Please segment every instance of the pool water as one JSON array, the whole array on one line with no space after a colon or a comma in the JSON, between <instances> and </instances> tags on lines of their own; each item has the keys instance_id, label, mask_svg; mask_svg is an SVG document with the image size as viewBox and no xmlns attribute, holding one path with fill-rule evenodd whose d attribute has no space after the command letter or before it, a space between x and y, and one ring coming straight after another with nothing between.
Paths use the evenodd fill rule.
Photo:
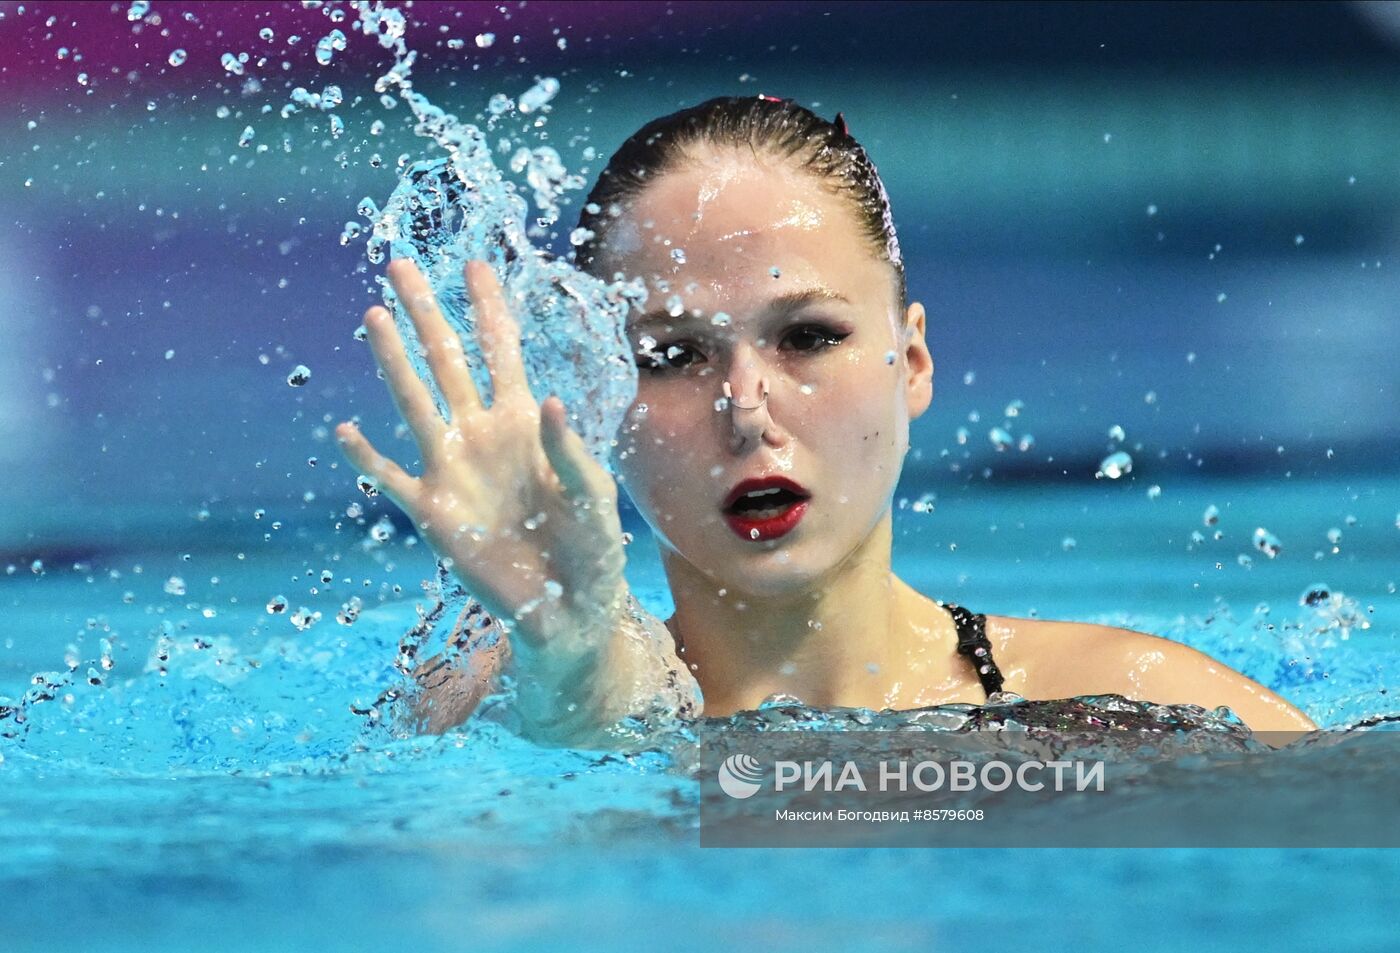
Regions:
<instances>
[{"instance_id":1,"label":"pool water","mask_svg":"<svg viewBox=\"0 0 1400 953\"><path fill-rule=\"evenodd\" d=\"M538 748L487 722L439 738L402 735L353 713L393 681L397 643L416 620L432 556L402 532L374 541L375 511L333 527L269 526L247 514L163 526L155 513L49 515L48 538L63 539L37 573L26 563L4 578L0 694L22 697L34 672L75 673L50 701L25 706L26 725L1 720L0 931L7 952L67 945L114 950L371 948L389 943L435 949L709 949L748 941L779 950L841 945L875 950L938 949L1004 938L1046 949L1133 935L1140 949L1229 949L1268 934L1278 949L1379 948L1393 935L1381 899L1400 867L1393 852L1274 850L705 850L697 845L698 786L659 751L613 754ZM1389 698L1400 660L1398 481L1184 481L1151 498L1140 484L1032 487L950 479L940 485L901 487L896 506L896 566L916 588L984 612L1112 622L1188 641L1280 691L1328 728L1400 710ZM629 571L638 594L657 612L669 609L653 546L638 523ZM1272 560L1251 542L1263 524L1284 546ZM352 594L365 606L351 626L334 619ZM300 632L289 617L302 607L322 617ZM1331 596L1301 606L1300 597L1325 583ZM1170 925L1138 936L1142 923L1162 920ZM268 601L280 594L288 609L269 614ZM81 546L82 527L107 526ZM1211 505L1222 514L1213 528L1202 520Z\"/></svg>"}]
</instances>

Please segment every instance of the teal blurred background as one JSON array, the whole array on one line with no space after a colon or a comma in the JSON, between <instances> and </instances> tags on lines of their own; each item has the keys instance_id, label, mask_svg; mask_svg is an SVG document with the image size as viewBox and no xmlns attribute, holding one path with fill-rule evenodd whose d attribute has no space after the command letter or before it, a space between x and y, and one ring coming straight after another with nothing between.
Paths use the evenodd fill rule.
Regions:
<instances>
[{"instance_id":1,"label":"teal blurred background","mask_svg":"<svg viewBox=\"0 0 1400 953\"><path fill-rule=\"evenodd\" d=\"M793 97L827 116L841 110L886 177L915 296L927 304L937 371L935 407L918 424L906 491L1016 479L1091 485L1115 424L1124 428L1138 488L1201 476L1296 479L1396 472L1399 445L1396 241L1400 197L1399 18L1391 4L530 3L417 5L409 13L418 87L443 107L471 117L494 91L517 95L544 74L564 83L547 116L517 118L511 137L553 147L590 181L618 143L645 120L718 93ZM20 53L1 66L0 231L10 255L0 280L0 461L21 504L0 517L0 553L19 558L68 545L58 527L86 510L96 535L188 529L203 507L217 523L270 506L285 520L324 519L352 490L327 433L332 422L359 412L371 433L387 434L394 418L365 348L350 336L375 295L361 240L338 241L361 197L387 198L399 157L423 154L401 108L385 110L371 84L391 60L344 19L349 49L319 67L312 48L333 25L335 5L156 3L135 18L121 4L0 3L0 43ZM332 138L323 114L278 115L293 86L342 86L345 134ZM1035 443L998 451L988 434L997 425ZM250 55L239 76L219 65L227 52ZM305 388L284 383L297 363L313 370ZM568 205L551 244L572 227L577 202Z\"/></svg>"}]
</instances>

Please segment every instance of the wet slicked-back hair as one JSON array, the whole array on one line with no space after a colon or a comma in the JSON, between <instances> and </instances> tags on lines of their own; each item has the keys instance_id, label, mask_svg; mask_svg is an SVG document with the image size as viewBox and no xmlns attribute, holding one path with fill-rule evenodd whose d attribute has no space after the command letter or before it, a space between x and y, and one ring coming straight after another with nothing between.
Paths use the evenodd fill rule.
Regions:
<instances>
[{"instance_id":1,"label":"wet slicked-back hair","mask_svg":"<svg viewBox=\"0 0 1400 953\"><path fill-rule=\"evenodd\" d=\"M832 122L791 101L765 96L719 97L653 120L629 137L610 159L590 193L579 220L579 228L591 233L575 250L579 268L596 275L607 258L611 222L651 182L679 166L700 146L747 148L787 160L816 178L830 193L846 199L855 212L863 233L876 257L889 263L895 272L897 297L901 310L906 306L906 277L887 192L865 149L850 135L840 115Z\"/></svg>"}]
</instances>

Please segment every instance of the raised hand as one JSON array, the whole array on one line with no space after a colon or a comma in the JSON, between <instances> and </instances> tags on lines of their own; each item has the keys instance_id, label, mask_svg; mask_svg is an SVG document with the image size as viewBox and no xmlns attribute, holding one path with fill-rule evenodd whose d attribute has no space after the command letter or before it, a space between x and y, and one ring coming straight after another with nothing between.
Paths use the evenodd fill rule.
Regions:
<instances>
[{"instance_id":1,"label":"raised hand","mask_svg":"<svg viewBox=\"0 0 1400 953\"><path fill-rule=\"evenodd\" d=\"M426 383L415 373L389 310L372 306L363 318L371 347L392 395L419 448L423 470L417 477L377 451L352 423L340 423L335 432L346 456L401 508L474 596L510 628L513 654L555 656L564 662L594 648L615 631L627 595L616 484L588 453L581 438L568 427L562 401L552 396L538 405L527 386L518 325L510 313L501 285L487 262L470 261L464 270L492 388L492 405L486 408L471 378L461 340L442 315L428 281L412 261L396 260L387 267L388 280L409 314L448 410L443 418Z\"/></svg>"}]
</instances>

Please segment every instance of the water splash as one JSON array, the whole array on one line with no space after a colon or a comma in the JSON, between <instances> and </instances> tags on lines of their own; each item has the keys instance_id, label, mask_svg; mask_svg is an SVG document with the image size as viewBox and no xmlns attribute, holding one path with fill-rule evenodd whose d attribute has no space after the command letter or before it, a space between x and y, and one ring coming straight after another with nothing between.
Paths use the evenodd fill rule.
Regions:
<instances>
[{"instance_id":1,"label":"water splash","mask_svg":"<svg viewBox=\"0 0 1400 953\"><path fill-rule=\"evenodd\" d=\"M475 319L464 288L463 267L468 260L487 260L497 272L522 332L523 353L531 389L537 401L556 394L568 409L569 421L598 461L608 467L613 440L636 393L637 374L624 333L627 312L647 296L642 281L605 284L533 245L529 205L496 164L482 129L440 109L412 87L412 68L417 54L405 46L403 14L380 3L356 2L361 30L395 55L393 65L373 84L377 94L395 95L409 107L416 119L415 134L430 141L445 154L406 163L397 186L381 211L370 198L361 202L359 211L373 222L368 244L368 260L379 265L388 257L412 259L427 276L446 318L460 332L478 392L490 395L490 384L475 333ZM519 148L511 159L511 170L526 176L537 213L534 229L557 221L561 196L586 184L581 176L570 174L552 147ZM526 114L545 110L560 88L557 80L545 78L523 93L516 108ZM385 297L407 342L417 341L412 323L382 278ZM423 379L432 380L417 347L408 348ZM498 113L509 108L500 94L492 100Z\"/></svg>"}]
</instances>

